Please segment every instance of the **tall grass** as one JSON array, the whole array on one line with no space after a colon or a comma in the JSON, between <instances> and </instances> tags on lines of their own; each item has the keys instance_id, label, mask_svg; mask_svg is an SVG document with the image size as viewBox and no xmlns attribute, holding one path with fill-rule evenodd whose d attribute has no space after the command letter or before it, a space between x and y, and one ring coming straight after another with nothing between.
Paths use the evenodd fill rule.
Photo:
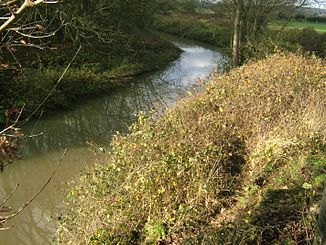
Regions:
<instances>
[{"instance_id":1,"label":"tall grass","mask_svg":"<svg viewBox=\"0 0 326 245\"><path fill-rule=\"evenodd\" d=\"M326 142L326 75L325 63L319 59L302 57L292 54L276 54L262 61L247 64L224 75L215 75L204 93L195 94L181 102L156 121L145 115L140 116L138 122L132 126L130 135L115 135L106 161L80 177L78 182L69 193L69 212L60 221L58 241L64 244L181 244L222 244L273 243L310 242L314 239L315 229L316 205L320 197L322 183L326 176L321 170L325 168Z\"/></svg>"}]
</instances>

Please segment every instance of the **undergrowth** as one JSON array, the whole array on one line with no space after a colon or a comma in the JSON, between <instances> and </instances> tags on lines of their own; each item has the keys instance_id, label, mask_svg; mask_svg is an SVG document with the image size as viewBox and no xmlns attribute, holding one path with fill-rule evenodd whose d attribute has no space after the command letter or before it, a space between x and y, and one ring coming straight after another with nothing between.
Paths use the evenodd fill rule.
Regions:
<instances>
[{"instance_id":1,"label":"undergrowth","mask_svg":"<svg viewBox=\"0 0 326 245\"><path fill-rule=\"evenodd\" d=\"M105 91L108 89L126 84L129 80L140 74L154 70L161 69L179 56L181 51L170 43L164 40L159 39L156 35L149 34L141 40L134 41L129 49L126 48L124 51L116 50L111 47L98 44L94 44L95 47L83 47L58 86L52 91L55 85L76 52L73 47L58 48L56 51L46 50L42 51L28 50L19 50L20 56L17 57L22 67L16 67L14 61L10 61L10 56L6 57L7 62L5 67L0 66L0 126L5 120L4 113L7 109L24 107L23 117L29 114L51 93L43 107L47 111L69 107L71 103L77 101L82 97L83 99Z\"/></svg>"},{"instance_id":2,"label":"undergrowth","mask_svg":"<svg viewBox=\"0 0 326 245\"><path fill-rule=\"evenodd\" d=\"M220 48L224 48L228 47L230 43L231 33L230 28L227 27L227 23L223 20L212 17L208 15L203 14L172 12L156 16L155 21L154 28L158 31L164 32L170 34L175 35L194 40L203 42L214 45Z\"/></svg>"},{"instance_id":3,"label":"undergrowth","mask_svg":"<svg viewBox=\"0 0 326 245\"><path fill-rule=\"evenodd\" d=\"M166 112L164 116L154 121L151 116L141 115L127 136L118 134L114 137L106 162L83 174L68 195L68 213L61 218L57 242L64 244L246 244L256 243L265 244L310 244L315 238L316 217L325 175L326 144L326 71L324 61L314 58L307 58L292 54L276 54L264 60L247 64L224 75L216 75L208 85L205 92L194 94Z\"/></svg>"}]
</instances>

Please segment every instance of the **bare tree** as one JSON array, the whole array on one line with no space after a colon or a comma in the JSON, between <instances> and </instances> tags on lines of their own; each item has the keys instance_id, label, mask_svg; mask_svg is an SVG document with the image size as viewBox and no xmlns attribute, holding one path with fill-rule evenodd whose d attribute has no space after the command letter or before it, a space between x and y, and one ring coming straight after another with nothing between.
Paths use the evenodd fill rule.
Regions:
<instances>
[{"instance_id":1,"label":"bare tree","mask_svg":"<svg viewBox=\"0 0 326 245\"><path fill-rule=\"evenodd\" d=\"M239 66L241 57L240 51L241 49L241 42L245 41L250 38L255 37L269 21L277 16L277 14L285 10L294 9L302 6L308 4L309 0L222 0L223 5L226 12L228 12L229 16L233 21L232 50L232 66L235 67ZM317 3L323 2L315 0Z\"/></svg>"}]
</instances>

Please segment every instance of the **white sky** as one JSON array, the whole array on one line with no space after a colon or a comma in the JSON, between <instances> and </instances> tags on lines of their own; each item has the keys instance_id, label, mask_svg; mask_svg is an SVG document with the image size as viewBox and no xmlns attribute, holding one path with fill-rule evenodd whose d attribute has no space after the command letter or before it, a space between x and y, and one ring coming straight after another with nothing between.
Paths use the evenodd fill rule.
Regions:
<instances>
[{"instance_id":1,"label":"white sky","mask_svg":"<svg viewBox=\"0 0 326 245\"><path fill-rule=\"evenodd\" d=\"M312 0L310 0L310 7L321 8L326 9L326 1L324 0L323 1L319 1L317 0L316 2Z\"/></svg>"}]
</instances>

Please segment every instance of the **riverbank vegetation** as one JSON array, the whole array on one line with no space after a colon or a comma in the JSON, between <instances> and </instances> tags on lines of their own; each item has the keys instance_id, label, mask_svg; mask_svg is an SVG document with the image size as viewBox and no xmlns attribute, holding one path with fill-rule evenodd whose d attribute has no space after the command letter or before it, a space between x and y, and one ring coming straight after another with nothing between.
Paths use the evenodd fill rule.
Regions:
<instances>
[{"instance_id":1,"label":"riverbank vegetation","mask_svg":"<svg viewBox=\"0 0 326 245\"><path fill-rule=\"evenodd\" d=\"M161 68L179 56L180 51L151 31L152 18L159 5L159 1L150 1L152 4L134 3L127 1L107 1L96 0L92 1L81 1L77 4L67 0L59 4L41 6L26 12L27 20L20 18L14 23L14 27L2 32L1 50L0 99L0 125L6 121L5 111L14 108L24 108L23 115L29 115L47 96L49 97L40 109L47 110L66 108L73 101L102 92L109 88L121 85L138 74ZM56 83L69 65L69 68L58 85ZM80 51L73 62L69 64L76 53L80 47ZM46 36L41 30L46 29ZM30 25L27 29L26 25Z\"/></svg>"},{"instance_id":2,"label":"riverbank vegetation","mask_svg":"<svg viewBox=\"0 0 326 245\"><path fill-rule=\"evenodd\" d=\"M242 62L245 62L251 59L256 59L280 50L285 50L299 52L307 52L314 53L321 57L325 57L326 53L325 52L326 48L325 44L326 40L326 35L313 28L301 26L300 28L291 28L293 29L282 28L283 22L279 22L278 27L273 24L268 26L268 28L254 39L248 40L243 44L242 51ZM163 15L159 15L156 17L155 28L160 31L215 45L223 50L227 53L230 53L230 45L231 33L225 22L219 20L213 16L207 17L207 15L184 13L178 13L173 12Z\"/></svg>"},{"instance_id":3,"label":"riverbank vegetation","mask_svg":"<svg viewBox=\"0 0 326 245\"><path fill-rule=\"evenodd\" d=\"M154 24L154 28L158 31L163 32L206 43L213 45L220 48L225 49L230 45L231 33L231 29L227 26L227 22L222 19L217 20L215 16L211 14L194 13L176 12L172 12L168 13L162 14L156 16Z\"/></svg>"},{"instance_id":4,"label":"riverbank vegetation","mask_svg":"<svg viewBox=\"0 0 326 245\"><path fill-rule=\"evenodd\" d=\"M325 175L326 149L326 85L325 60L315 56L325 57L325 36L312 29L294 30L269 28L268 23L303 1L262 1L260 5L253 1L222 1L212 5L192 0L178 1L83 0L78 2L64 1L54 7L46 5L21 15L19 4L39 5L47 1L21 1L5 1L6 7L0 4L0 9L9 13L3 15L1 28L0 101L1 124L13 125L0 133L0 169L18 153L15 140L21 137L18 120L23 115L32 115L35 108L48 110L68 107L71 102L123 84L135 75L161 67L177 57L180 51L160 39L152 31L153 27L158 30L209 43L229 51L234 69L224 74L214 74L203 92L193 94L162 115L140 115L138 122L132 125L128 135L117 134L112 141L107 160L82 174L68 192L68 213L61 216L56 242L64 244L188 244L312 243L316 238L316 219ZM11 15L16 20L11 29L4 28Z\"/></svg>"},{"instance_id":5,"label":"riverbank vegetation","mask_svg":"<svg viewBox=\"0 0 326 245\"><path fill-rule=\"evenodd\" d=\"M141 41L133 44L133 50L124 52L121 56L117 54L103 54L101 51L86 47L81 50L76 59L64 75L60 83L56 86L57 81L63 73L69 60L69 56L73 57L75 50L72 51L67 49L45 52L39 51L33 52L29 51L29 55L33 54L36 59L32 60L32 64L23 64L22 68L12 67L2 72L2 81L1 85L2 94L1 99L3 108L9 108L13 106L20 108L24 107L24 115L29 115L51 92L51 95L41 107L46 110L60 109L69 107L72 102L77 101L80 96L84 98L100 93L117 86L126 85L127 81L142 73L162 68L179 56L180 51L171 44L161 39L153 34L147 34ZM31 59L23 57L23 62L30 62Z\"/></svg>"},{"instance_id":6,"label":"riverbank vegetation","mask_svg":"<svg viewBox=\"0 0 326 245\"><path fill-rule=\"evenodd\" d=\"M132 126L130 135L115 135L106 162L83 174L69 193L69 214L61 218L58 241L64 244L158 244L206 244L291 243L311 243L315 237L318 202L321 198L322 183L325 179L326 135L325 119L326 115L326 97L325 62L319 59L280 53L255 63L251 62L226 74L213 77L204 92L194 94L166 112L164 116L155 120L145 115L140 116L139 121Z\"/></svg>"},{"instance_id":7,"label":"riverbank vegetation","mask_svg":"<svg viewBox=\"0 0 326 245\"><path fill-rule=\"evenodd\" d=\"M321 31L325 23L312 23L296 22L292 21L298 9L281 1L274 1L266 2L264 6L257 6L249 1L248 6L240 4L242 21L241 22L239 45L234 46L234 19L235 10L240 6L234 6L228 1L224 1L217 3L211 3L192 5L188 4L189 1L180 1L178 5L171 6L169 10L163 11L155 16L155 28L160 31L212 44L220 48L233 57L234 52L238 57L235 63L243 64L252 59L260 59L278 51L283 50L305 53L313 53L321 57L326 57L326 35ZM323 19L315 17L308 17L312 19ZM265 10L270 8L270 12Z\"/></svg>"}]
</instances>

